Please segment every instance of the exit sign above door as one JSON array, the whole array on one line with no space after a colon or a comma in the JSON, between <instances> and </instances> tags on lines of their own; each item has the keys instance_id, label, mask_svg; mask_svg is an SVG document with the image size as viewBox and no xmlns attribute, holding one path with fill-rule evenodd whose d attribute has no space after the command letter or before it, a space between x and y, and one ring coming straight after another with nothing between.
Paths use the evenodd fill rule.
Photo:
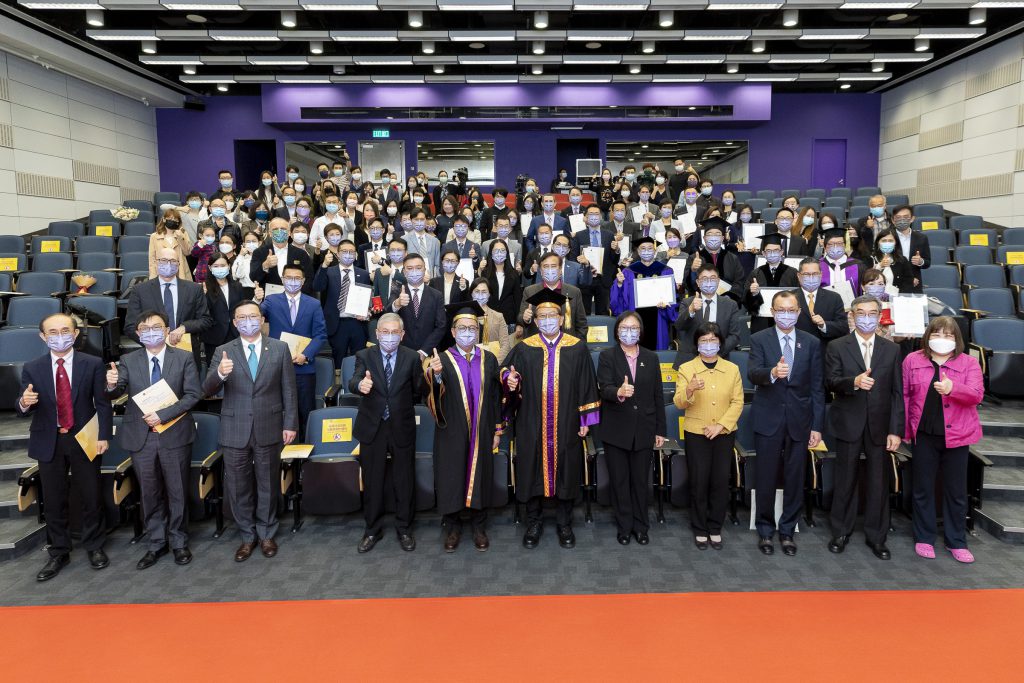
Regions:
<instances>
[{"instance_id":1,"label":"exit sign above door","mask_svg":"<svg viewBox=\"0 0 1024 683\"><path fill-rule=\"evenodd\" d=\"M390 129L373 129L372 132L372 138L390 138Z\"/></svg>"}]
</instances>

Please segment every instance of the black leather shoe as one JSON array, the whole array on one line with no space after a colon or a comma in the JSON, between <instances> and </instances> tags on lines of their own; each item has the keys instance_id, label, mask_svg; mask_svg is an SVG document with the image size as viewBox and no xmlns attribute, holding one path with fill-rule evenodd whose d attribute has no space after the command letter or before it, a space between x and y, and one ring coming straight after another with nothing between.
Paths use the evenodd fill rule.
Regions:
<instances>
[{"instance_id":1,"label":"black leather shoe","mask_svg":"<svg viewBox=\"0 0 1024 683\"><path fill-rule=\"evenodd\" d=\"M630 541L630 534L623 534L619 533L617 536L617 540L619 544L624 546L629 545Z\"/></svg>"},{"instance_id":2,"label":"black leather shoe","mask_svg":"<svg viewBox=\"0 0 1024 683\"><path fill-rule=\"evenodd\" d=\"M867 540L866 543L876 557L882 560L891 560L891 553L884 543L875 544Z\"/></svg>"},{"instance_id":3,"label":"black leather shoe","mask_svg":"<svg viewBox=\"0 0 1024 683\"><path fill-rule=\"evenodd\" d=\"M797 547L791 536L780 536L780 542L782 546L783 553L788 556L795 556L797 552Z\"/></svg>"},{"instance_id":4,"label":"black leather shoe","mask_svg":"<svg viewBox=\"0 0 1024 683\"><path fill-rule=\"evenodd\" d=\"M366 553L373 549L373 548L380 539L382 537L379 535L364 534L357 548L358 553Z\"/></svg>"},{"instance_id":5,"label":"black leather shoe","mask_svg":"<svg viewBox=\"0 0 1024 683\"><path fill-rule=\"evenodd\" d=\"M173 550L174 560L177 565L188 565L192 560L192 555L188 547L178 548Z\"/></svg>"},{"instance_id":6,"label":"black leather shoe","mask_svg":"<svg viewBox=\"0 0 1024 683\"><path fill-rule=\"evenodd\" d=\"M44 568L37 573L36 580L39 582L47 581L57 576L62 569L69 564L70 560L69 553L61 555L50 557Z\"/></svg>"},{"instance_id":7,"label":"black leather shoe","mask_svg":"<svg viewBox=\"0 0 1024 683\"><path fill-rule=\"evenodd\" d=\"M100 570L106 568L109 564L109 560L102 548L94 551L90 551L88 554L90 565L93 569Z\"/></svg>"},{"instance_id":8,"label":"black leather shoe","mask_svg":"<svg viewBox=\"0 0 1024 683\"><path fill-rule=\"evenodd\" d=\"M156 564L157 560L169 551L166 545L155 551L147 551L144 555L138 562L136 566L137 570L144 570L149 568Z\"/></svg>"},{"instance_id":9,"label":"black leather shoe","mask_svg":"<svg viewBox=\"0 0 1024 683\"><path fill-rule=\"evenodd\" d=\"M444 552L449 553L455 552L460 542L461 536L461 531L457 530L451 530L446 534L443 545Z\"/></svg>"},{"instance_id":10,"label":"black leather shoe","mask_svg":"<svg viewBox=\"0 0 1024 683\"><path fill-rule=\"evenodd\" d=\"M694 540L695 546L702 551L707 550L709 546L707 539L703 540L696 536L695 535Z\"/></svg>"},{"instance_id":11,"label":"black leather shoe","mask_svg":"<svg viewBox=\"0 0 1024 683\"><path fill-rule=\"evenodd\" d=\"M415 550L416 546L415 538L411 532L407 532L398 536L400 546L403 551L410 552Z\"/></svg>"},{"instance_id":12,"label":"black leather shoe","mask_svg":"<svg viewBox=\"0 0 1024 683\"><path fill-rule=\"evenodd\" d=\"M842 553L849 541L849 535L842 535L831 539L828 545L829 551L836 554Z\"/></svg>"},{"instance_id":13,"label":"black leather shoe","mask_svg":"<svg viewBox=\"0 0 1024 683\"><path fill-rule=\"evenodd\" d=\"M571 525L565 526L558 526L557 531L560 546L563 548L570 549L575 547L575 536Z\"/></svg>"},{"instance_id":14,"label":"black leather shoe","mask_svg":"<svg viewBox=\"0 0 1024 683\"><path fill-rule=\"evenodd\" d=\"M634 535L639 545L645 545L649 544L649 536L647 532L635 532Z\"/></svg>"},{"instance_id":15,"label":"black leather shoe","mask_svg":"<svg viewBox=\"0 0 1024 683\"><path fill-rule=\"evenodd\" d=\"M709 539L709 543L712 549L716 550L722 550L723 546L722 540L715 541L712 535Z\"/></svg>"},{"instance_id":16,"label":"black leather shoe","mask_svg":"<svg viewBox=\"0 0 1024 683\"><path fill-rule=\"evenodd\" d=\"M771 538L767 537L759 537L758 544L758 548L762 554L767 555L772 555L774 552L774 546Z\"/></svg>"},{"instance_id":17,"label":"black leather shoe","mask_svg":"<svg viewBox=\"0 0 1024 683\"><path fill-rule=\"evenodd\" d=\"M538 545L542 532L543 526L539 523L534 523L529 525L523 537L523 546L528 549L533 549Z\"/></svg>"}]
</instances>

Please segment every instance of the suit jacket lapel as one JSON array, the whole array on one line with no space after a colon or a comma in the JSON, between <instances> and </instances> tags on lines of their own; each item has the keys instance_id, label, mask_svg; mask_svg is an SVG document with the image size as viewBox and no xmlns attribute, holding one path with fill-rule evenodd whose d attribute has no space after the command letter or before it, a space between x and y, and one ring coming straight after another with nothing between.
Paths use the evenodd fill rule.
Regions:
<instances>
[{"instance_id":1,"label":"suit jacket lapel","mask_svg":"<svg viewBox=\"0 0 1024 683\"><path fill-rule=\"evenodd\" d=\"M81 352L75 351L76 360L73 362L72 371L72 376L71 380L72 384L72 401L76 401L78 394L80 385L83 380L84 373L84 363L77 362L77 358Z\"/></svg>"},{"instance_id":2,"label":"suit jacket lapel","mask_svg":"<svg viewBox=\"0 0 1024 683\"><path fill-rule=\"evenodd\" d=\"M267 337L263 335L262 342L262 347L259 358L256 379L259 380L268 364L268 357L271 352L271 348Z\"/></svg>"},{"instance_id":3,"label":"suit jacket lapel","mask_svg":"<svg viewBox=\"0 0 1024 683\"><path fill-rule=\"evenodd\" d=\"M861 350L861 341L859 337L856 333L852 333L849 335L851 339L845 343L848 354L852 359L856 367L863 372L866 368ZM872 353L872 358L874 357L874 353L877 346L873 344Z\"/></svg>"}]
</instances>

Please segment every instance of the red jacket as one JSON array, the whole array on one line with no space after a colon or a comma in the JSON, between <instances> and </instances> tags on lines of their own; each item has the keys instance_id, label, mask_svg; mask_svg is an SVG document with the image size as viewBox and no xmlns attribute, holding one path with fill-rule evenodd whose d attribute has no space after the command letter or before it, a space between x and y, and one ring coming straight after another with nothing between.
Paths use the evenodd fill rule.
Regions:
<instances>
[{"instance_id":1,"label":"red jacket","mask_svg":"<svg viewBox=\"0 0 1024 683\"><path fill-rule=\"evenodd\" d=\"M978 361L967 353L961 353L950 359L941 367L941 373L945 373L954 384L949 396L941 396L946 429L945 436L947 449L975 443L981 439L982 431L977 409L984 396L983 376ZM934 376L934 370L929 358L920 350L909 354L903 362L903 392L906 409L905 428L905 440L913 442L920 422L927 392Z\"/></svg>"}]
</instances>

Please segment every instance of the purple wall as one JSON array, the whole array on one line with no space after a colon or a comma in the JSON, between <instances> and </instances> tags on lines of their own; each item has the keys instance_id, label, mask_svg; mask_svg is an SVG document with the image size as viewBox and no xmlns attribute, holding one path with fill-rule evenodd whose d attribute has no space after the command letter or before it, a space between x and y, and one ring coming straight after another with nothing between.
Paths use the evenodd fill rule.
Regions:
<instances>
[{"instance_id":1,"label":"purple wall","mask_svg":"<svg viewBox=\"0 0 1024 683\"><path fill-rule=\"evenodd\" d=\"M516 174L526 172L546 186L557 170L555 139L572 137L599 138L602 150L609 140L724 139L748 140L750 153L749 184L740 188L755 189L811 188L813 139L847 139L846 186L877 185L879 140L880 96L872 94L771 94L770 120L735 122L677 122L607 123L587 122L581 131L550 131L550 122L473 123L466 121L442 122L386 122L392 138L406 140L407 172L415 165L416 142L472 139L495 140L496 180L510 186ZM190 189L210 191L216 188L216 172L222 168L234 168L234 139L277 139L278 170L284 168L284 144L289 141L344 140L349 150L357 150L359 140L370 140L371 125L296 123L270 124L263 122L265 97L208 97L205 112L177 109L158 109L157 116L161 190L184 192ZM240 178L242 187L255 187L258 178Z\"/></svg>"}]
</instances>

